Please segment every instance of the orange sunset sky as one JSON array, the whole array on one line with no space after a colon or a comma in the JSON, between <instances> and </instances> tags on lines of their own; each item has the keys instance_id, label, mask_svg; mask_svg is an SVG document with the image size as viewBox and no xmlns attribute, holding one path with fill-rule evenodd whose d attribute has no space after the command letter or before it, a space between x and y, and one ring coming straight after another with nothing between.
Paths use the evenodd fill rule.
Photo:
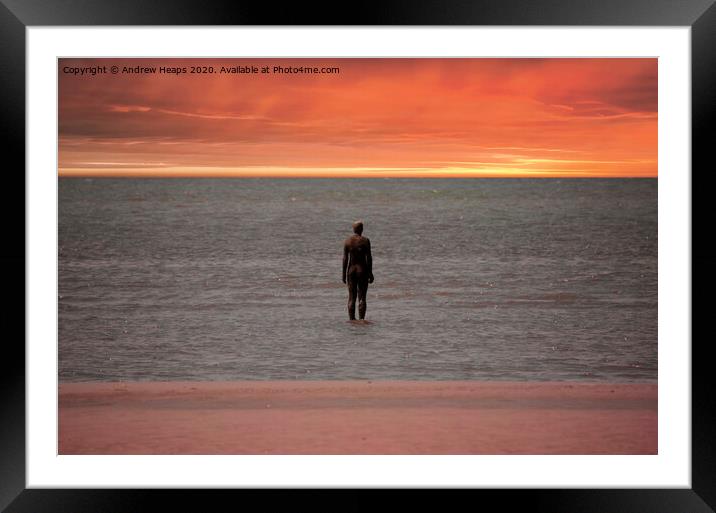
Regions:
<instances>
[{"instance_id":1,"label":"orange sunset sky","mask_svg":"<svg viewBox=\"0 0 716 513\"><path fill-rule=\"evenodd\" d=\"M59 176L223 176L500 177L602 176L657 177L657 59L251 59L59 59ZM79 76L63 72L66 67L115 66L214 66L216 74L103 74ZM339 74L219 74L220 66L252 65L283 66L339 67Z\"/></svg>"}]
</instances>

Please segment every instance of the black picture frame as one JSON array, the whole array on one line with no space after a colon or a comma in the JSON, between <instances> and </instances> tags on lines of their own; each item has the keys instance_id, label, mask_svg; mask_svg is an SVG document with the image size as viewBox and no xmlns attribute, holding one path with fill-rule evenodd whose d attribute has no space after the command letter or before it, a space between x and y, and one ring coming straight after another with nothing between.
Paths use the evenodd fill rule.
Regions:
<instances>
[{"instance_id":1,"label":"black picture frame","mask_svg":"<svg viewBox=\"0 0 716 513\"><path fill-rule=\"evenodd\" d=\"M19 224L19 211L25 213L25 30L31 26L136 25L446 25L691 26L692 118L692 269L692 305L692 340L680 341L692 347L692 489L577 489L474 490L450 494L450 501L462 501L469 492L471 504L497 503L500 510L521 509L556 512L707 512L716 509L716 447L714 415L716 407L715 383L712 360L707 356L711 337L698 337L694 328L705 326L709 297L716 281L708 268L716 263L716 249L710 249L705 230L713 225L714 214L706 205L716 167L710 162L709 151L716 141L716 6L713 0L473 0L404 2L397 0L338 6L309 5L297 3L281 6L261 2L168 0L0 0L0 102L3 161L3 240L0 257L4 275L6 305L0 312L3 334L0 361L0 510L10 513L55 511L90 512L154 511L163 508L182 511L211 510L214 501L247 501L257 497L263 510L270 510L276 499L302 511L301 505L334 504L337 510L357 511L375 507L394 491L350 490L338 498L332 490L321 491L321 500L310 490L273 490L270 494L257 490L135 490L25 489L25 275L25 223ZM425 495L423 490L413 490L411 497L426 506L433 500L443 509L446 505L444 494Z\"/></svg>"}]
</instances>

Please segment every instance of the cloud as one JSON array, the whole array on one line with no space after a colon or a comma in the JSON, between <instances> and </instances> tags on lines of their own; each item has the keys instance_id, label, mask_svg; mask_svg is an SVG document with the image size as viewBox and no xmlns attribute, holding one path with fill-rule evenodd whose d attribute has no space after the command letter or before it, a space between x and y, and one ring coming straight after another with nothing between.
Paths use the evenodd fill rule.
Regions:
<instances>
[{"instance_id":1,"label":"cloud","mask_svg":"<svg viewBox=\"0 0 716 513\"><path fill-rule=\"evenodd\" d=\"M538 158L547 154L577 154L611 172L619 172L619 162L641 159L655 162L657 137L657 59L260 59L170 60L136 59L60 59L60 67L89 65L148 66L234 65L241 64L338 66L341 73L329 75L255 75L190 74L177 76L159 74L74 76L60 73L59 104L60 166L68 168L83 162L120 162L138 166L142 163L171 162L179 166L288 166L401 168L433 165L428 162L503 162L502 149L511 149L522 158ZM587 168L575 160L569 164L575 172ZM656 164L647 167L656 175Z\"/></svg>"}]
</instances>

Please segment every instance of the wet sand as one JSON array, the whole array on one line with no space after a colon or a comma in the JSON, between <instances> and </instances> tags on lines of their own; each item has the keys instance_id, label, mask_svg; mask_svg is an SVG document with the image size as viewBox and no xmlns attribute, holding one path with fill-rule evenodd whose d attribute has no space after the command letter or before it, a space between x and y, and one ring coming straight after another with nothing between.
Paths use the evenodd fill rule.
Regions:
<instances>
[{"instance_id":1,"label":"wet sand","mask_svg":"<svg viewBox=\"0 0 716 513\"><path fill-rule=\"evenodd\" d=\"M239 382L170 382L68 383L59 385L59 454L462 454L657 454L657 384L528 383L438 381L434 382L384 381L247 381Z\"/></svg>"}]
</instances>

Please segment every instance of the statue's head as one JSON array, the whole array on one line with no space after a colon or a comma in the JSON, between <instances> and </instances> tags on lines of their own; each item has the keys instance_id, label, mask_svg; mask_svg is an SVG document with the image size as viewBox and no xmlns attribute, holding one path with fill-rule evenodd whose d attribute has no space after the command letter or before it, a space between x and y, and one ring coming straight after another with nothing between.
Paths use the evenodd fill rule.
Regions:
<instances>
[{"instance_id":1,"label":"statue's head","mask_svg":"<svg viewBox=\"0 0 716 513\"><path fill-rule=\"evenodd\" d=\"M353 232L359 235L361 235L363 231L363 222L361 221L357 221L352 224Z\"/></svg>"}]
</instances>

